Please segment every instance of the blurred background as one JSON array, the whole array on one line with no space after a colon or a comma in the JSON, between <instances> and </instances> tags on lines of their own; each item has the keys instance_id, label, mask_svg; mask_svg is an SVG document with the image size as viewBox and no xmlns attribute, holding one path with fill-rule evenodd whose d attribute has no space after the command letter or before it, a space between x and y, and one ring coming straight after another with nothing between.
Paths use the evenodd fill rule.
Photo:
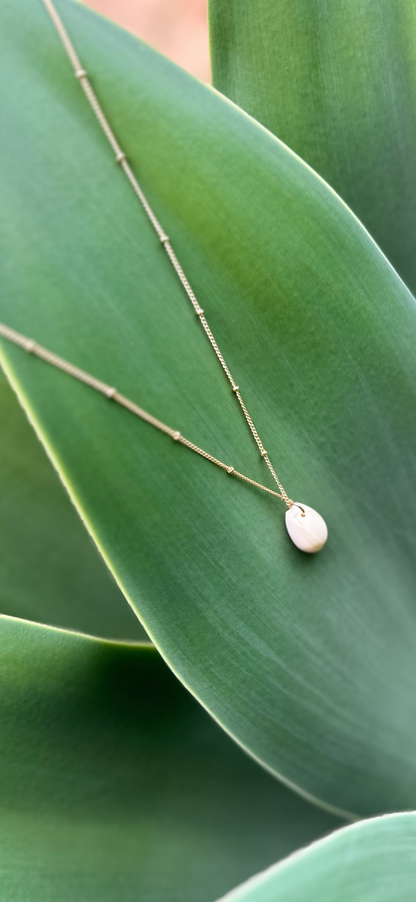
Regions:
<instances>
[{"instance_id":1,"label":"blurred background","mask_svg":"<svg viewBox=\"0 0 416 902\"><path fill-rule=\"evenodd\" d=\"M87 0L87 5L121 25L167 56L202 80L210 82L211 78L209 55L207 12L207 0Z\"/></svg>"}]
</instances>

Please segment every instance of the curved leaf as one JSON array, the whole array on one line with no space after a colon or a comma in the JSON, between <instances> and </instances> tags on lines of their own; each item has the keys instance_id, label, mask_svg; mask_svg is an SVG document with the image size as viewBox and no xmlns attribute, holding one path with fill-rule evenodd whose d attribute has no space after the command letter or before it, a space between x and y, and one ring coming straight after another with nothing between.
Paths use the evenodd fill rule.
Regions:
<instances>
[{"instance_id":1,"label":"curved leaf","mask_svg":"<svg viewBox=\"0 0 416 902\"><path fill-rule=\"evenodd\" d=\"M17 402L4 376L0 370L0 528L1 542L0 565L0 608L2 613L23 617L85 632L116 638L141 639L146 635L87 536L59 481Z\"/></svg>"},{"instance_id":2,"label":"curved leaf","mask_svg":"<svg viewBox=\"0 0 416 902\"><path fill-rule=\"evenodd\" d=\"M416 255L414 251L414 238L416 231L416 114L415 91L416 65L416 9L412 0L403 0L399 3L351 0L347 3L333 3L328 0L210 0L210 22L213 77L215 86L283 140L329 182L357 214L411 288L416 292Z\"/></svg>"},{"instance_id":3,"label":"curved leaf","mask_svg":"<svg viewBox=\"0 0 416 902\"><path fill-rule=\"evenodd\" d=\"M336 818L315 808L281 786L238 749L181 686L151 646L116 645L0 617L0 779L1 783L0 832L3 900L59 902L108 902L130 902L141 899L151 902L208 902L279 855L283 856L338 824Z\"/></svg>"},{"instance_id":4,"label":"curved leaf","mask_svg":"<svg viewBox=\"0 0 416 902\"><path fill-rule=\"evenodd\" d=\"M416 871L416 813L409 813L391 815L359 823L336 832L329 837L296 854L281 864L255 877L242 886L223 897L225 902L285 902L299 902L306 899L310 902L392 902L413 902L415 895Z\"/></svg>"},{"instance_id":5,"label":"curved leaf","mask_svg":"<svg viewBox=\"0 0 416 902\"><path fill-rule=\"evenodd\" d=\"M416 614L415 610L416 460L416 307L410 294L355 218L333 192L288 149L229 102L117 28L75 4L59 4L115 128L185 266L268 449L290 494L319 510L329 522L330 540L320 556L302 556L287 539L282 503L240 483L81 384L3 342L2 360L73 498L119 582L173 670L232 735L269 768L313 796L346 811L367 812L407 807L416 801ZM207 450L256 479L268 477L224 377L158 243L97 128L41 4L10 0L0 7L1 77L11 88L5 92L1 239L5 246L0 319L111 384Z\"/></svg>"}]
</instances>

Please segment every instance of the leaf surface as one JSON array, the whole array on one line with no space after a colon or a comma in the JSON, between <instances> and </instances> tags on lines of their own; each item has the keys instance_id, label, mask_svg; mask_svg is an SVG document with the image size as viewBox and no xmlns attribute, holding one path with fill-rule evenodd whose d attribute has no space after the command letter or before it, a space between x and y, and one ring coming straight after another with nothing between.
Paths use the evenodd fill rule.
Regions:
<instances>
[{"instance_id":1,"label":"leaf surface","mask_svg":"<svg viewBox=\"0 0 416 902\"><path fill-rule=\"evenodd\" d=\"M209 902L257 869L337 826L338 820L290 792L243 754L183 688L151 646L122 645L95 640L2 617L0 621L1 662L0 667L0 778L1 784L0 827L2 899L29 902L39 898L48 902L131 902L138 899L155 902Z\"/></svg>"},{"instance_id":2,"label":"leaf surface","mask_svg":"<svg viewBox=\"0 0 416 902\"><path fill-rule=\"evenodd\" d=\"M299 902L305 898L310 902L392 902L413 902L415 895L416 871L416 813L407 813L390 815L359 823L335 832L329 837L292 856L281 864L255 877L223 898L223 902L281 902Z\"/></svg>"},{"instance_id":3,"label":"leaf surface","mask_svg":"<svg viewBox=\"0 0 416 902\"><path fill-rule=\"evenodd\" d=\"M241 483L63 373L2 342L2 360L76 504L126 595L174 672L239 742L282 778L337 809L361 813L404 808L416 802L416 613L414 605L416 512L416 309L414 300L365 231L337 196L286 147L226 100L126 34L78 5L64 2L59 6L117 133L183 263L289 495L319 510L328 522L331 538L318 556L303 556L287 539L283 503ZM97 127L41 4L13 0L0 5L1 77L10 87L4 99L3 200L0 233L4 246L0 319L109 383L211 453L258 481L268 478L233 395L164 254Z\"/></svg>"},{"instance_id":4,"label":"leaf surface","mask_svg":"<svg viewBox=\"0 0 416 902\"><path fill-rule=\"evenodd\" d=\"M4 375L0 370L0 525L1 544L0 565L0 608L3 613L111 638L146 639L145 633L87 535L60 482L18 403Z\"/></svg>"},{"instance_id":5,"label":"leaf surface","mask_svg":"<svg viewBox=\"0 0 416 902\"><path fill-rule=\"evenodd\" d=\"M215 86L253 116L286 143L327 180L359 217L412 290L416 292L416 173L414 163L416 151L416 8L412 0L392 3L387 0L350 0L346 3L334 3L329 0L210 0L210 21L213 79Z\"/></svg>"}]
</instances>

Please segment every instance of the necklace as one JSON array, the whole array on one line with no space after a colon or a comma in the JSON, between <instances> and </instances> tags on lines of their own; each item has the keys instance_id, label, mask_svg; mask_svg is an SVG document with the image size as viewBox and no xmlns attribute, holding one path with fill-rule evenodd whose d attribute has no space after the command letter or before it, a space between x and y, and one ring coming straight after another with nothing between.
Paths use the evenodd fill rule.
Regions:
<instances>
[{"instance_id":1,"label":"necklace","mask_svg":"<svg viewBox=\"0 0 416 902\"><path fill-rule=\"evenodd\" d=\"M294 544L303 551L311 553L320 550L327 540L327 529L324 519L314 510L305 504L291 501L276 473L242 397L239 386L233 378L206 319L204 312L196 297L167 236L146 198L108 121L73 44L52 0L42 0L53 23L71 64L75 75L114 153L116 161L124 173L150 222L194 310L238 401L258 450L280 491L273 490L253 480L214 457L184 437L180 433L154 417L117 391L117 389L99 380L43 347L33 340L0 323L0 336L14 343L34 355L83 382L129 410L140 418L227 472L262 490L283 500L287 506L286 519L287 530Z\"/></svg>"}]
</instances>

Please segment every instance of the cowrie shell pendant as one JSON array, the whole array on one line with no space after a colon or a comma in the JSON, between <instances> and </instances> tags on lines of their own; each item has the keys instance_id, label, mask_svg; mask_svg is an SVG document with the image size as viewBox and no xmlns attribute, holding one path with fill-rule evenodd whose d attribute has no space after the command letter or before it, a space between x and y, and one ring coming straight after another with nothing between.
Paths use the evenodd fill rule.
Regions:
<instances>
[{"instance_id":1,"label":"cowrie shell pendant","mask_svg":"<svg viewBox=\"0 0 416 902\"><path fill-rule=\"evenodd\" d=\"M308 553L314 553L320 550L326 542L328 535L328 530L324 519L312 508L302 503L295 502L286 513L285 517L287 530L292 541L301 551Z\"/></svg>"}]
</instances>

